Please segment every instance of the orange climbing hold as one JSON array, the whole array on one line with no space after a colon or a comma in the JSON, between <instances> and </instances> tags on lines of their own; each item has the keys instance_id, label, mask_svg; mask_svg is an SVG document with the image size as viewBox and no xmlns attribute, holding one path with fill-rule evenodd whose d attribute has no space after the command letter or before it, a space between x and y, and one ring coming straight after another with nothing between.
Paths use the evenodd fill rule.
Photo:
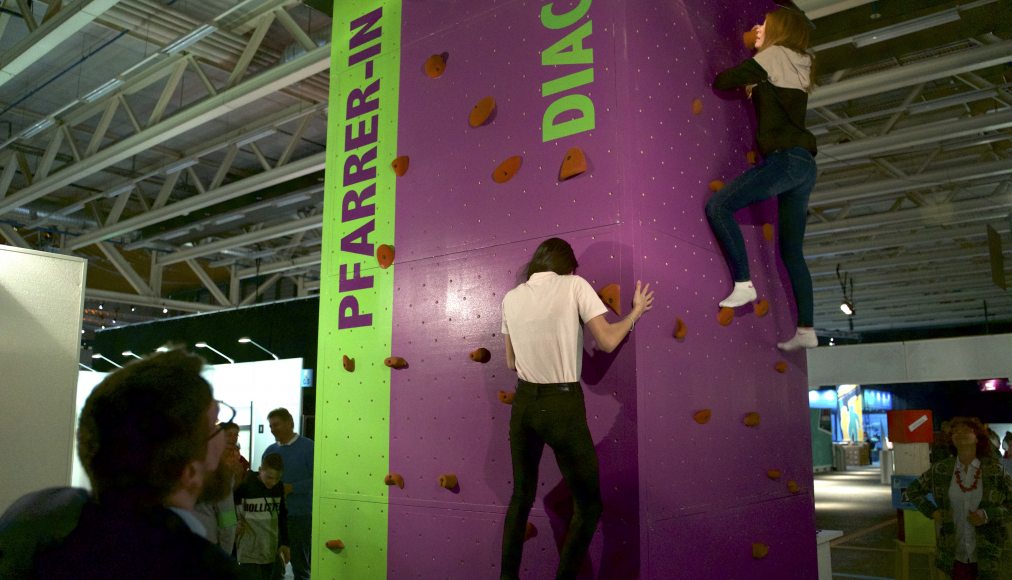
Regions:
<instances>
[{"instance_id":1,"label":"orange climbing hold","mask_svg":"<svg viewBox=\"0 0 1012 580\"><path fill-rule=\"evenodd\" d=\"M770 223L766 223L762 225L763 236L767 241L772 241L774 237L774 226Z\"/></svg>"},{"instance_id":2,"label":"orange climbing hold","mask_svg":"<svg viewBox=\"0 0 1012 580\"><path fill-rule=\"evenodd\" d=\"M687 326L681 318L676 318L676 324L674 332L674 337L680 341L685 339L687 335Z\"/></svg>"},{"instance_id":3,"label":"orange climbing hold","mask_svg":"<svg viewBox=\"0 0 1012 580\"><path fill-rule=\"evenodd\" d=\"M398 177L403 176L407 173L409 166L410 161L409 156L398 156L391 164L391 166Z\"/></svg>"},{"instance_id":4,"label":"orange climbing hold","mask_svg":"<svg viewBox=\"0 0 1012 580\"><path fill-rule=\"evenodd\" d=\"M746 153L746 160L749 165L756 165L758 162L758 154L755 150L751 150Z\"/></svg>"},{"instance_id":5,"label":"orange climbing hold","mask_svg":"<svg viewBox=\"0 0 1012 580\"><path fill-rule=\"evenodd\" d=\"M515 392L508 392L500 390L498 393L498 397L500 401L504 404L508 404L509 405L513 403L515 396Z\"/></svg>"},{"instance_id":6,"label":"orange climbing hold","mask_svg":"<svg viewBox=\"0 0 1012 580\"><path fill-rule=\"evenodd\" d=\"M567 152L566 156L563 161L560 169L559 178L562 181L572 178L587 171L587 163L585 155L581 148L577 147L572 147Z\"/></svg>"},{"instance_id":7,"label":"orange climbing hold","mask_svg":"<svg viewBox=\"0 0 1012 580\"><path fill-rule=\"evenodd\" d=\"M719 191L725 187L725 183L720 180L712 180L708 185L711 192L715 193Z\"/></svg>"},{"instance_id":8,"label":"orange climbing hold","mask_svg":"<svg viewBox=\"0 0 1012 580\"><path fill-rule=\"evenodd\" d=\"M440 77L445 72L447 57L447 53L431 55L424 63L424 71L427 76L434 79Z\"/></svg>"},{"instance_id":9,"label":"orange climbing hold","mask_svg":"<svg viewBox=\"0 0 1012 580\"><path fill-rule=\"evenodd\" d=\"M384 477L384 483L388 486L392 486L396 485L401 489L403 489L405 485L403 477L397 473L390 473Z\"/></svg>"},{"instance_id":10,"label":"orange climbing hold","mask_svg":"<svg viewBox=\"0 0 1012 580\"><path fill-rule=\"evenodd\" d=\"M782 475L781 471L777 469L770 469L766 472L768 477L773 480L779 480Z\"/></svg>"},{"instance_id":11,"label":"orange climbing hold","mask_svg":"<svg viewBox=\"0 0 1012 580\"><path fill-rule=\"evenodd\" d=\"M496 108L496 104L495 99L491 96L486 96L479 101L472 109L469 116L469 123L471 127L476 128L486 124Z\"/></svg>"},{"instance_id":12,"label":"orange climbing hold","mask_svg":"<svg viewBox=\"0 0 1012 580\"><path fill-rule=\"evenodd\" d=\"M620 316L622 315L621 300L621 294L620 285L616 284L610 284L598 291L598 295L607 307Z\"/></svg>"},{"instance_id":13,"label":"orange climbing hold","mask_svg":"<svg viewBox=\"0 0 1012 580\"><path fill-rule=\"evenodd\" d=\"M494 171L491 178L497 183L505 183L512 179L519 170L523 160L521 156L512 156L501 163Z\"/></svg>"},{"instance_id":14,"label":"orange climbing hold","mask_svg":"<svg viewBox=\"0 0 1012 580\"><path fill-rule=\"evenodd\" d=\"M694 115L700 115L703 110L703 101L699 98L695 98L692 103L692 111Z\"/></svg>"},{"instance_id":15,"label":"orange climbing hold","mask_svg":"<svg viewBox=\"0 0 1012 580\"><path fill-rule=\"evenodd\" d=\"M328 549L336 551L344 549L345 545L342 540L338 539L333 539L328 541L327 541L325 545Z\"/></svg>"},{"instance_id":16,"label":"orange climbing hold","mask_svg":"<svg viewBox=\"0 0 1012 580\"><path fill-rule=\"evenodd\" d=\"M346 355L343 355L342 360L343 368L348 372L354 372L355 368L355 359L350 358Z\"/></svg>"},{"instance_id":17,"label":"orange climbing hold","mask_svg":"<svg viewBox=\"0 0 1012 580\"><path fill-rule=\"evenodd\" d=\"M491 354L489 350L484 348L478 348L470 353L470 359L473 361L483 363L483 364L489 362L491 358Z\"/></svg>"},{"instance_id":18,"label":"orange climbing hold","mask_svg":"<svg viewBox=\"0 0 1012 580\"><path fill-rule=\"evenodd\" d=\"M734 316L734 312L732 308L728 307L721 307L717 315L717 320L721 326L726 326L730 325L733 320Z\"/></svg>"},{"instance_id":19,"label":"orange climbing hold","mask_svg":"<svg viewBox=\"0 0 1012 580\"><path fill-rule=\"evenodd\" d=\"M712 411L709 409L703 409L694 413L693 418L696 423L700 424L704 424L708 423L712 415Z\"/></svg>"},{"instance_id":20,"label":"orange climbing hold","mask_svg":"<svg viewBox=\"0 0 1012 580\"><path fill-rule=\"evenodd\" d=\"M389 266L393 264L395 256L395 250L393 245L382 244L377 247L376 256L379 266L383 269L389 268Z\"/></svg>"},{"instance_id":21,"label":"orange climbing hold","mask_svg":"<svg viewBox=\"0 0 1012 580\"><path fill-rule=\"evenodd\" d=\"M450 490L456 488L458 485L457 475L450 473L440 475L439 479L439 483L440 487Z\"/></svg>"},{"instance_id":22,"label":"orange climbing hold","mask_svg":"<svg viewBox=\"0 0 1012 580\"><path fill-rule=\"evenodd\" d=\"M389 367L395 369L401 369L406 368L409 366L407 361L403 358L399 357L389 357L384 360L384 364Z\"/></svg>"},{"instance_id":23,"label":"orange climbing hold","mask_svg":"<svg viewBox=\"0 0 1012 580\"><path fill-rule=\"evenodd\" d=\"M769 551L769 546L765 544L761 543L752 543L752 554L753 558L758 559L763 559L768 555Z\"/></svg>"},{"instance_id":24,"label":"orange climbing hold","mask_svg":"<svg viewBox=\"0 0 1012 580\"><path fill-rule=\"evenodd\" d=\"M743 43L746 48L754 50L757 39L757 32L753 29L743 33L742 38Z\"/></svg>"},{"instance_id":25,"label":"orange climbing hold","mask_svg":"<svg viewBox=\"0 0 1012 580\"><path fill-rule=\"evenodd\" d=\"M775 363L774 368L777 372L783 374L788 371L788 364L784 361L779 361Z\"/></svg>"},{"instance_id":26,"label":"orange climbing hold","mask_svg":"<svg viewBox=\"0 0 1012 580\"><path fill-rule=\"evenodd\" d=\"M743 425L750 427L757 427L760 423L760 417L759 413L755 412L749 412L744 416L743 421Z\"/></svg>"},{"instance_id":27,"label":"orange climbing hold","mask_svg":"<svg viewBox=\"0 0 1012 580\"><path fill-rule=\"evenodd\" d=\"M526 525L524 537L524 541L537 537L538 533L538 529L532 522L528 521Z\"/></svg>"},{"instance_id":28,"label":"orange climbing hold","mask_svg":"<svg viewBox=\"0 0 1012 580\"><path fill-rule=\"evenodd\" d=\"M793 494L798 494L800 491L800 487L795 480L789 480L787 483L787 489Z\"/></svg>"},{"instance_id":29,"label":"orange climbing hold","mask_svg":"<svg viewBox=\"0 0 1012 580\"><path fill-rule=\"evenodd\" d=\"M769 301L765 299L761 299L755 303L753 307L754 312L758 317L762 317L766 315L769 311Z\"/></svg>"}]
</instances>

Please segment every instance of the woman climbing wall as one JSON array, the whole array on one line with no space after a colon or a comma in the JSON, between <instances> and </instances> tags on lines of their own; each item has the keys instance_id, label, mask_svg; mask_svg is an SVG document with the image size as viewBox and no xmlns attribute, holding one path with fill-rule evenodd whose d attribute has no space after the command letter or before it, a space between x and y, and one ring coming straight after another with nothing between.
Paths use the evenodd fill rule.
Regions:
<instances>
[{"instance_id":1,"label":"woman climbing wall","mask_svg":"<svg viewBox=\"0 0 1012 580\"><path fill-rule=\"evenodd\" d=\"M706 214L716 237L727 255L734 282L733 292L718 304L732 309L756 300L757 294L750 277L748 258L740 229L732 216L736 211L754 203L774 197L778 200L780 253L789 275L798 309L797 330L794 336L777 346L785 351L816 347L817 339L813 326L813 301L811 277L803 255L803 244L809 196L816 180L816 139L804 126L811 81L812 58L808 53L811 25L802 12L791 5L767 14L764 23L754 27L756 55L737 66L720 73L713 83L714 89L725 90L744 87L756 110L758 122L757 141L763 160L716 193L707 203Z\"/></svg>"}]
</instances>

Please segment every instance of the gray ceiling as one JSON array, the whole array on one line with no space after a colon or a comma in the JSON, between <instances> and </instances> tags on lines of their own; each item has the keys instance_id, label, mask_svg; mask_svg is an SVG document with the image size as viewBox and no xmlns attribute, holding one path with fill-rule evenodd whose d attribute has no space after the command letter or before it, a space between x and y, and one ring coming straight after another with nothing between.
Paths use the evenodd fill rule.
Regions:
<instances>
[{"instance_id":1,"label":"gray ceiling","mask_svg":"<svg viewBox=\"0 0 1012 580\"><path fill-rule=\"evenodd\" d=\"M78 0L74 2L0 0L0 243L78 254L89 259L85 330L167 316L311 294L318 288L330 16L300 2L281 0ZM1012 204L1012 93L1009 82L1012 47L1012 3L1007 0L942 1L932 0L796 0L816 21L817 89L810 98L809 124L820 139L819 180L812 197L806 247L815 286L817 327L825 334L853 328L857 331L979 324L987 320L1012 322L1012 298L992 281L987 226L994 227L1008 247ZM842 294L837 268L853 279L856 316L849 319L839 310Z\"/></svg>"}]
</instances>

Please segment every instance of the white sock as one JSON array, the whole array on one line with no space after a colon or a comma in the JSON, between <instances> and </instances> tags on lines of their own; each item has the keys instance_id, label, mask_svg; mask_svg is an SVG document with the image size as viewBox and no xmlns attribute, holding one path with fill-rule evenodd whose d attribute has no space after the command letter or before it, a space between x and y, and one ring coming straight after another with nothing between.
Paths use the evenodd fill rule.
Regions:
<instances>
[{"instance_id":1,"label":"white sock","mask_svg":"<svg viewBox=\"0 0 1012 580\"><path fill-rule=\"evenodd\" d=\"M791 339L786 342L778 343L777 347L782 350L788 352L804 348L805 349L815 348L818 344L818 339L814 329L806 329L798 328L795 335Z\"/></svg>"},{"instance_id":2,"label":"white sock","mask_svg":"<svg viewBox=\"0 0 1012 580\"><path fill-rule=\"evenodd\" d=\"M733 290L731 294L719 303L719 307L737 308L753 301L757 298L757 294L751 281L745 281L743 282L735 282Z\"/></svg>"}]
</instances>

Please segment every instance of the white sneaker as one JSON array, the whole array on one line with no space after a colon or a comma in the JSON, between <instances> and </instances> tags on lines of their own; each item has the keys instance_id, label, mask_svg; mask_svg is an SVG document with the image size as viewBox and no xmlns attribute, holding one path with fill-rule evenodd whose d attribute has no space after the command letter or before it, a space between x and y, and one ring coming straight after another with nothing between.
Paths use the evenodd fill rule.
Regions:
<instances>
[{"instance_id":1,"label":"white sneaker","mask_svg":"<svg viewBox=\"0 0 1012 580\"><path fill-rule=\"evenodd\" d=\"M778 348L784 351L789 352L801 349L810 349L818 346L818 339L814 329L803 329L799 328L794 336L788 341L776 344Z\"/></svg>"},{"instance_id":2,"label":"white sneaker","mask_svg":"<svg viewBox=\"0 0 1012 580\"><path fill-rule=\"evenodd\" d=\"M736 308L754 301L757 297L756 291L751 281L745 281L743 282L735 282L733 292L718 304L721 307Z\"/></svg>"}]
</instances>

